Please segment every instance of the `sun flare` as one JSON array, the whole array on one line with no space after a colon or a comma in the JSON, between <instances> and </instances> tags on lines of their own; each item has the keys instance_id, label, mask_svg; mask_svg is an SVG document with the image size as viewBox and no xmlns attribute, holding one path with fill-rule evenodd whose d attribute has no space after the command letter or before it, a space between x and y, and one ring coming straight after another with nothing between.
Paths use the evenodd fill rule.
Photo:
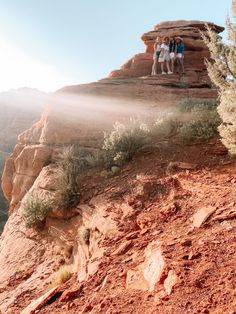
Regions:
<instances>
[{"instance_id":1,"label":"sun flare","mask_svg":"<svg viewBox=\"0 0 236 314\"><path fill-rule=\"evenodd\" d=\"M61 76L51 65L45 64L35 60L19 49L13 46L3 39L0 39L0 91L7 90L11 88L18 88L24 86L35 88L36 87L44 91L52 91L66 84L66 79Z\"/></svg>"}]
</instances>

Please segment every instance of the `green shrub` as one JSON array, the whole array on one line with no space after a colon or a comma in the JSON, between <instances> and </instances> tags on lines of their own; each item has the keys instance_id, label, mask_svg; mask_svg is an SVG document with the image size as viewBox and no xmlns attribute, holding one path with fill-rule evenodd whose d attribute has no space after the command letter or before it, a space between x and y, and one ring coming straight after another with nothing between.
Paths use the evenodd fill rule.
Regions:
<instances>
[{"instance_id":1,"label":"green shrub","mask_svg":"<svg viewBox=\"0 0 236 314\"><path fill-rule=\"evenodd\" d=\"M51 209L51 202L49 198L47 199L43 198L36 192L32 192L30 193L29 193L26 199L23 204L23 211L22 216L26 224L26 227L29 228L41 229L45 226L46 218L48 214Z\"/></svg>"},{"instance_id":2,"label":"green shrub","mask_svg":"<svg viewBox=\"0 0 236 314\"><path fill-rule=\"evenodd\" d=\"M183 123L180 128L179 133L180 137L185 144L189 144L197 140L207 141L218 133L218 127L220 123L220 119L216 109L209 109L204 105L200 106L200 105L191 110L191 117L189 121Z\"/></svg>"},{"instance_id":3,"label":"green shrub","mask_svg":"<svg viewBox=\"0 0 236 314\"><path fill-rule=\"evenodd\" d=\"M146 144L148 139L148 131L144 125L135 125L130 127L123 124L117 122L114 126L110 134L105 134L104 139L103 149L104 153L103 155L104 163L106 167L110 167L114 165L119 166L123 165L123 164L131 159L137 150Z\"/></svg>"},{"instance_id":4,"label":"green shrub","mask_svg":"<svg viewBox=\"0 0 236 314\"><path fill-rule=\"evenodd\" d=\"M163 119L158 119L155 123L150 129L150 133L149 135L152 139L157 140L162 140L166 138L168 138L176 134L177 134L179 126L180 126L180 121L172 115L169 115L162 118Z\"/></svg>"},{"instance_id":5,"label":"green shrub","mask_svg":"<svg viewBox=\"0 0 236 314\"><path fill-rule=\"evenodd\" d=\"M57 272L55 275L54 281L53 282L53 286L57 286L62 284L69 280L71 277L71 270L69 266L62 266Z\"/></svg>"},{"instance_id":6,"label":"green shrub","mask_svg":"<svg viewBox=\"0 0 236 314\"><path fill-rule=\"evenodd\" d=\"M191 112L191 110L197 107L203 107L207 110L215 110L217 106L217 101L213 99L206 99L188 98L184 98L186 99L182 99L177 105L177 108L182 112Z\"/></svg>"},{"instance_id":7,"label":"green shrub","mask_svg":"<svg viewBox=\"0 0 236 314\"><path fill-rule=\"evenodd\" d=\"M57 170L55 180L55 186L56 190L53 203L54 207L61 209L63 211L68 210L72 208L78 204L80 196L79 189L78 177L79 173L84 167L84 161L81 157L78 148L74 146L69 147L65 148L59 157L57 164Z\"/></svg>"}]
</instances>

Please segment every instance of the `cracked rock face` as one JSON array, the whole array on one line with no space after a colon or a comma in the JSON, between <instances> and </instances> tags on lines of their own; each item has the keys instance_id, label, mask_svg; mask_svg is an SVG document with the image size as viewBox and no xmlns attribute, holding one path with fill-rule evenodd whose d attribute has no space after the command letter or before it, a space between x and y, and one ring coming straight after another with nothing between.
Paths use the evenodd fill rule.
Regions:
<instances>
[{"instance_id":1,"label":"cracked rock face","mask_svg":"<svg viewBox=\"0 0 236 314\"><path fill-rule=\"evenodd\" d=\"M165 268L165 262L161 250L160 243L156 242L150 243L147 247L145 251L145 258L144 262L134 269L130 269L127 273L126 286L127 289L141 290L153 292L155 288L155 286L160 280Z\"/></svg>"}]
</instances>

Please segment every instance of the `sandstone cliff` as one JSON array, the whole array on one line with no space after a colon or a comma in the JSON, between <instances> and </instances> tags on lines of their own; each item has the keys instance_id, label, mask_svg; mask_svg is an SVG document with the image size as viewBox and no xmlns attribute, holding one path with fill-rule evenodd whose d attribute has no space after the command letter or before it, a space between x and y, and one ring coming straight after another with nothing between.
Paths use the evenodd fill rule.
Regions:
<instances>
[{"instance_id":1,"label":"sandstone cliff","mask_svg":"<svg viewBox=\"0 0 236 314\"><path fill-rule=\"evenodd\" d=\"M92 150L100 147L104 129L108 131L116 120L125 120L135 113L147 119L174 107L178 100L186 97L205 98L215 98L216 92L204 78L205 70L202 57L208 55L197 32L205 23L180 21L175 23L162 23L151 33L143 35L147 48L147 54L151 54L152 42L159 32L169 32L186 37L187 48L192 45L192 51L199 51L203 54L195 54L197 62L193 65L188 63L188 71L200 72L197 81L188 81L188 89L178 80L193 77L191 73L184 78L120 78L121 72L111 75L117 78L107 78L95 83L66 87L59 91L51 98L50 105L39 120L28 130L19 135L17 145L5 166L2 183L4 194L10 205L8 222L0 239L0 312L5 313L34 313L38 305L39 313L186 313L217 313L233 310L236 306L233 294L235 283L235 251L234 231L236 226L234 218L235 179L232 174L236 165L230 159L217 138L209 143L184 148L174 141L164 142L138 153L132 162L125 166L118 175L108 178L100 177L100 169L90 170L80 177L82 197L71 218L48 216L44 231L39 232L26 228L22 220L22 203L31 191L40 191L42 196L55 191L55 161L63 147L75 143ZM65 285L50 289L56 270L63 264L71 265L73 275ZM166 172L169 162L185 162L173 172ZM84 241L80 233L89 229L89 241ZM150 70L150 66L143 62L143 68ZM223 29L214 25L219 32ZM222 218L225 209L227 217ZM204 222L211 213L210 220Z\"/></svg>"},{"instance_id":2,"label":"sandstone cliff","mask_svg":"<svg viewBox=\"0 0 236 314\"><path fill-rule=\"evenodd\" d=\"M28 88L20 88L22 89L8 91L0 93L0 178L2 175L5 159L12 151L17 141L17 136L26 129L30 127L34 121L36 121L40 116L46 103L48 95L40 91ZM0 234L4 224L6 220L6 207L1 188L0 189Z\"/></svg>"}]
</instances>

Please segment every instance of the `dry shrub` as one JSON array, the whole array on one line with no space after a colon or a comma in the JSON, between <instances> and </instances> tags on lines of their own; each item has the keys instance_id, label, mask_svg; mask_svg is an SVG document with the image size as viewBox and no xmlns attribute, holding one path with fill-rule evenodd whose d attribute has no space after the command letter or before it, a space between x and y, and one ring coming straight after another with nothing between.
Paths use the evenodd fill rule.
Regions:
<instances>
[{"instance_id":1,"label":"dry shrub","mask_svg":"<svg viewBox=\"0 0 236 314\"><path fill-rule=\"evenodd\" d=\"M37 192L30 192L27 196L22 205L23 205L23 211L22 216L25 222L27 228L30 228L41 229L45 226L46 218L48 214L52 207L51 199L47 198L42 198L42 196Z\"/></svg>"},{"instance_id":2,"label":"dry shrub","mask_svg":"<svg viewBox=\"0 0 236 314\"><path fill-rule=\"evenodd\" d=\"M63 266L59 269L55 275L52 285L55 286L61 285L62 284L69 280L71 277L71 267L64 265L66 266Z\"/></svg>"},{"instance_id":3,"label":"dry shrub","mask_svg":"<svg viewBox=\"0 0 236 314\"><path fill-rule=\"evenodd\" d=\"M80 196L79 189L78 175L80 170L79 158L77 148L74 146L69 146L71 147L64 148L57 163L57 168L55 180L56 182L55 186L56 190L53 203L54 207L58 208L63 211L69 210L78 204Z\"/></svg>"},{"instance_id":4,"label":"dry shrub","mask_svg":"<svg viewBox=\"0 0 236 314\"><path fill-rule=\"evenodd\" d=\"M179 130L179 135L182 140L185 144L189 144L197 140L206 141L213 137L218 133L217 129L220 123L220 119L218 114L215 109L209 109L204 105L199 105L194 107L191 111L191 116L189 120L183 123Z\"/></svg>"},{"instance_id":5,"label":"dry shrub","mask_svg":"<svg viewBox=\"0 0 236 314\"><path fill-rule=\"evenodd\" d=\"M103 151L103 158L105 167L119 166L123 165L127 161L131 160L136 151L147 143L148 137L148 131L143 124L139 125L137 124L130 127L123 124L116 122L110 134L105 134L104 138Z\"/></svg>"}]
</instances>

